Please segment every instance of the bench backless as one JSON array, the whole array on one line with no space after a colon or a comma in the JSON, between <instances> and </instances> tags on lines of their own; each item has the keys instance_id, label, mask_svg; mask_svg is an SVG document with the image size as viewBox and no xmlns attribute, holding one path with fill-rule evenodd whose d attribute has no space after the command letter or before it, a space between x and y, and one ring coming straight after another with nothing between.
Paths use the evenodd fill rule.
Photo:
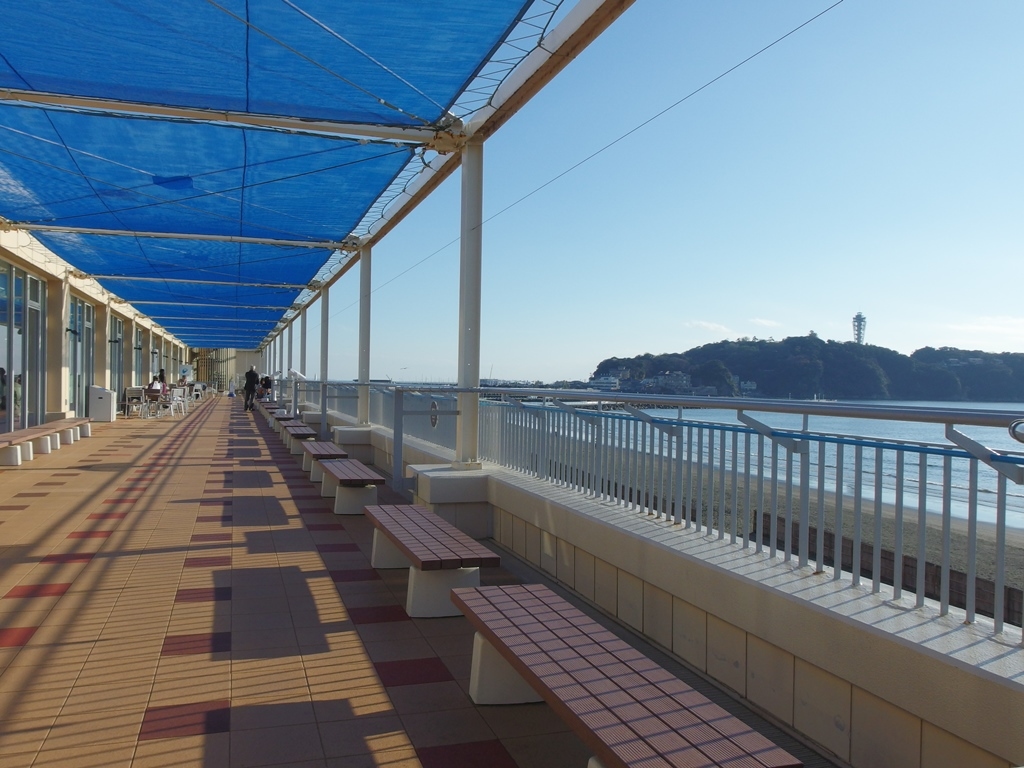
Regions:
<instances>
[{"instance_id":1,"label":"bench backless","mask_svg":"<svg viewBox=\"0 0 1024 768\"><path fill-rule=\"evenodd\" d=\"M590 768L665 767L798 768L802 763L629 645L543 585L513 585L452 590L452 599L476 629L469 694L476 704L503 704L545 700L594 753Z\"/></svg>"},{"instance_id":2,"label":"bench backless","mask_svg":"<svg viewBox=\"0 0 1024 768\"><path fill-rule=\"evenodd\" d=\"M480 586L480 567L496 567L501 564L499 556L425 507L413 505L366 506L365 513L374 527L371 560L373 568L410 568L405 612L411 617L459 616L459 611L449 599L452 588Z\"/></svg>"},{"instance_id":3,"label":"bench backless","mask_svg":"<svg viewBox=\"0 0 1024 768\"><path fill-rule=\"evenodd\" d=\"M377 504L377 486L385 483L386 479L360 462L352 459L328 459L319 462L323 471L321 497L335 497L334 513L341 515L361 515L365 506Z\"/></svg>"}]
</instances>

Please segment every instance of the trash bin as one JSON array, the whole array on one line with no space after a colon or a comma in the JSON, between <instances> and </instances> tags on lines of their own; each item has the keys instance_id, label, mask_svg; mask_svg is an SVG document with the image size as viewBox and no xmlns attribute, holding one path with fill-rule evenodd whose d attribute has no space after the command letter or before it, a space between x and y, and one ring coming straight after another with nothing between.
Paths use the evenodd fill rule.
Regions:
<instances>
[{"instance_id":1,"label":"trash bin","mask_svg":"<svg viewBox=\"0 0 1024 768\"><path fill-rule=\"evenodd\" d=\"M88 414L94 421L103 422L115 422L117 414L117 399L113 391L102 387L90 386L88 404L89 410Z\"/></svg>"}]
</instances>

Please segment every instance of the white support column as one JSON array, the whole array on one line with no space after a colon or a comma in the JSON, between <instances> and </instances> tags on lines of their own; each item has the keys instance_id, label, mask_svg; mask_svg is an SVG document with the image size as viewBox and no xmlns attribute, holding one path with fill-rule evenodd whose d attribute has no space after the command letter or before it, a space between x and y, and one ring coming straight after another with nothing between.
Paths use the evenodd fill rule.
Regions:
<instances>
[{"instance_id":1,"label":"white support column","mask_svg":"<svg viewBox=\"0 0 1024 768\"><path fill-rule=\"evenodd\" d=\"M329 439L328 422L327 418L329 405L327 401L328 360L329 340L329 285L321 289L321 297L320 364L320 411L321 415L319 439L324 440Z\"/></svg>"},{"instance_id":2,"label":"white support column","mask_svg":"<svg viewBox=\"0 0 1024 768\"><path fill-rule=\"evenodd\" d=\"M299 317L301 318L299 359L300 371L303 375L308 376L307 363L307 321L306 308L304 305L300 312Z\"/></svg>"},{"instance_id":3,"label":"white support column","mask_svg":"<svg viewBox=\"0 0 1024 768\"><path fill-rule=\"evenodd\" d=\"M110 314L109 305L97 303L94 308L93 337L94 356L93 363L93 380L95 385L109 389L111 385L109 330Z\"/></svg>"},{"instance_id":4,"label":"white support column","mask_svg":"<svg viewBox=\"0 0 1024 768\"><path fill-rule=\"evenodd\" d=\"M294 338L293 330L294 322L294 318L288 323L287 334L287 367L282 369L283 378L287 378L288 371L293 369L293 360Z\"/></svg>"},{"instance_id":5,"label":"white support column","mask_svg":"<svg viewBox=\"0 0 1024 768\"><path fill-rule=\"evenodd\" d=\"M360 305L359 314L358 395L357 415L359 425L369 424L370 343L371 333L372 250L371 246L363 246L360 251Z\"/></svg>"},{"instance_id":6,"label":"white support column","mask_svg":"<svg viewBox=\"0 0 1024 768\"><path fill-rule=\"evenodd\" d=\"M480 387L480 340L482 253L483 142L471 139L462 150L461 224L458 387ZM456 444L456 459L453 466L460 469L479 469L478 452L478 436L479 396L474 393L459 393L458 398L459 411Z\"/></svg>"}]
</instances>

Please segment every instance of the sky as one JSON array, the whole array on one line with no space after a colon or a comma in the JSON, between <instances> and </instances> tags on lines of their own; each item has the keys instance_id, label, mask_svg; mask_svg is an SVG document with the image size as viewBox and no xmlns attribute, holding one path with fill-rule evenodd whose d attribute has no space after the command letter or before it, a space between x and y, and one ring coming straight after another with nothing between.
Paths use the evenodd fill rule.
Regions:
<instances>
[{"instance_id":1,"label":"sky","mask_svg":"<svg viewBox=\"0 0 1024 768\"><path fill-rule=\"evenodd\" d=\"M691 97L687 96L831 6L835 0L639 0L485 144L481 377L530 381L587 380L603 358L678 352L709 343L746 337L782 339L815 331L821 338L851 341L853 315L866 315L866 342L908 354L923 346L949 346L993 352L1024 352L1024 47L1024 2L1013 1L847 0ZM459 172L373 249L371 378L454 383L457 375L459 276ZM357 376L358 269L353 269L330 292L330 379L351 379ZM315 303L308 311L309 370L317 376L320 309Z\"/></svg>"}]
</instances>

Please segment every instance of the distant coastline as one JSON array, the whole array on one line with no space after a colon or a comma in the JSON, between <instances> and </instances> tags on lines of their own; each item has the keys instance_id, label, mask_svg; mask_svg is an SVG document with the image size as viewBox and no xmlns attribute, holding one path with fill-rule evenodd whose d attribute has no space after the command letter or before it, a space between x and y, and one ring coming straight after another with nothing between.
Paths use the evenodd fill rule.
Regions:
<instances>
[{"instance_id":1,"label":"distant coastline","mask_svg":"<svg viewBox=\"0 0 1024 768\"><path fill-rule=\"evenodd\" d=\"M908 356L883 347L848 342L826 341L812 334L780 340L747 338L704 345L681 353L645 354L630 358L607 358L599 363L590 381L579 384L633 393L784 398L815 400L909 400L955 402L1024 402L1024 353L994 353L945 347L920 349Z\"/></svg>"}]
</instances>

